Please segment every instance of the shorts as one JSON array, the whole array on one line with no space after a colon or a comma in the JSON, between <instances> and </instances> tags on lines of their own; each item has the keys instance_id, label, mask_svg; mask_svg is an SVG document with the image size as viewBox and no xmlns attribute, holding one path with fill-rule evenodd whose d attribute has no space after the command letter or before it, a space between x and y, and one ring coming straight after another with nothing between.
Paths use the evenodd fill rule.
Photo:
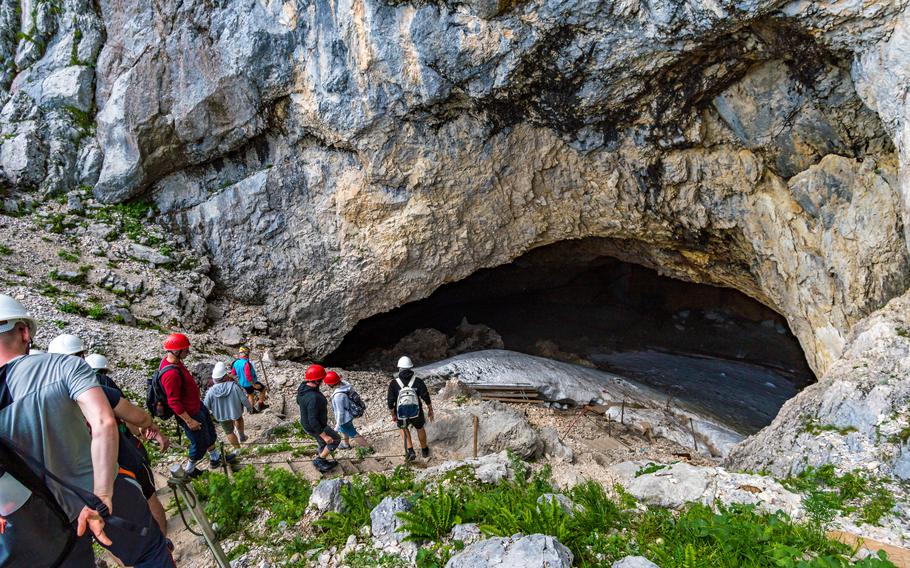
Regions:
<instances>
[{"instance_id":1,"label":"shorts","mask_svg":"<svg viewBox=\"0 0 910 568\"><path fill-rule=\"evenodd\" d=\"M351 438L355 438L359 435L353 423L353 419L343 424L339 425L338 431L345 436Z\"/></svg>"},{"instance_id":2,"label":"shorts","mask_svg":"<svg viewBox=\"0 0 910 568\"><path fill-rule=\"evenodd\" d=\"M235 433L235 425L234 420L226 420L224 421L220 421L219 424L222 430L226 435L230 435Z\"/></svg>"},{"instance_id":3,"label":"shorts","mask_svg":"<svg viewBox=\"0 0 910 568\"><path fill-rule=\"evenodd\" d=\"M266 390L263 384L258 382L250 386L242 386L248 395L252 395L256 392Z\"/></svg>"},{"instance_id":4,"label":"shorts","mask_svg":"<svg viewBox=\"0 0 910 568\"><path fill-rule=\"evenodd\" d=\"M415 418L405 419L397 419L397 427L401 429L405 429L411 426L415 427L417 429L424 429L426 419L422 408Z\"/></svg>"},{"instance_id":5,"label":"shorts","mask_svg":"<svg viewBox=\"0 0 910 568\"><path fill-rule=\"evenodd\" d=\"M327 427L324 432L333 438L333 442L329 444L329 450L334 451L341 442L341 436L337 432L332 429ZM327 444L320 435L315 435L314 438L316 439L317 447L317 453L320 453Z\"/></svg>"}]
</instances>

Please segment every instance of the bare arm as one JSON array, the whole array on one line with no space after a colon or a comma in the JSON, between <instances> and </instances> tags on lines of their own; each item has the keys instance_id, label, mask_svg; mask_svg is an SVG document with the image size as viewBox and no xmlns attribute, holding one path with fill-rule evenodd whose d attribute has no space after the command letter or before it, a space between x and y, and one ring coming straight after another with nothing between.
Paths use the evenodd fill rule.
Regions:
<instances>
[{"instance_id":1,"label":"bare arm","mask_svg":"<svg viewBox=\"0 0 910 568\"><path fill-rule=\"evenodd\" d=\"M128 426L134 426L140 429L148 429L152 424L152 420L149 414L125 398L121 398L119 402L113 410L116 417L126 422Z\"/></svg>"},{"instance_id":2,"label":"bare arm","mask_svg":"<svg viewBox=\"0 0 910 568\"><path fill-rule=\"evenodd\" d=\"M91 450L94 478L94 492L111 510L114 480L117 471L118 436L115 416L101 388L93 387L83 392L76 397L76 401L91 429Z\"/></svg>"}]
</instances>

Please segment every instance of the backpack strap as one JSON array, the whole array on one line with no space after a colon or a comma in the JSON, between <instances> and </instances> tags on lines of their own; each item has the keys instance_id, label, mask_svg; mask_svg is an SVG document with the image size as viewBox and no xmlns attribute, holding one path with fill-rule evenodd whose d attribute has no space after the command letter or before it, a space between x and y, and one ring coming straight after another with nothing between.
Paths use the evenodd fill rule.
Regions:
<instances>
[{"instance_id":1,"label":"backpack strap","mask_svg":"<svg viewBox=\"0 0 910 568\"><path fill-rule=\"evenodd\" d=\"M95 494L61 479L48 469L43 464L20 448L6 437L0 436L0 440L38 473L39 478L44 477L49 478L57 484L79 498L86 506L98 512L105 521L113 526L132 532L144 537L148 535L148 528L140 526L124 518L112 515L106 504L99 499Z\"/></svg>"},{"instance_id":2,"label":"backpack strap","mask_svg":"<svg viewBox=\"0 0 910 568\"><path fill-rule=\"evenodd\" d=\"M400 388L401 389L405 387L404 383L401 381L400 377L396 377L396 379L395 379Z\"/></svg>"}]
</instances>

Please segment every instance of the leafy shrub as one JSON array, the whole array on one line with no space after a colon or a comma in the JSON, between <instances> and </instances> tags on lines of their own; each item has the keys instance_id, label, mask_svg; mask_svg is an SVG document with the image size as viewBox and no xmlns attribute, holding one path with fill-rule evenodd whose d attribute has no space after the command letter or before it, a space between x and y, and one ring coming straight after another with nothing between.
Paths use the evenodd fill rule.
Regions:
<instances>
[{"instance_id":1,"label":"leafy shrub","mask_svg":"<svg viewBox=\"0 0 910 568\"><path fill-rule=\"evenodd\" d=\"M804 506L815 523L825 525L831 522L838 512L845 514L860 512L860 517L865 523L878 524L883 516L889 513L895 503L893 497L880 480L869 478L866 473L859 470L848 472L841 476L837 475L833 465L829 464L818 468L808 467L796 477L789 477L782 482L787 488L798 492L805 493Z\"/></svg>"},{"instance_id":2,"label":"leafy shrub","mask_svg":"<svg viewBox=\"0 0 910 568\"><path fill-rule=\"evenodd\" d=\"M343 486L340 494L343 505L343 513L329 511L313 524L324 531L320 539L327 544L334 545L339 545L344 543L350 535L358 533L362 526L370 524L370 513L375 504L368 495L366 485L362 479L355 479L350 486Z\"/></svg>"},{"instance_id":3,"label":"leafy shrub","mask_svg":"<svg viewBox=\"0 0 910 568\"><path fill-rule=\"evenodd\" d=\"M297 522L303 515L308 504L312 489L309 483L303 482L300 477L284 469L268 467L264 470L265 485L264 502L272 515L266 522L268 527L273 528L283 521L289 524Z\"/></svg>"},{"instance_id":4,"label":"leafy shrub","mask_svg":"<svg viewBox=\"0 0 910 568\"><path fill-rule=\"evenodd\" d=\"M447 535L455 525L461 523L461 500L459 496L449 492L445 492L441 484L437 486L436 492L418 501L411 511L397 513L398 517L404 521L401 531L409 533L405 540L420 542L426 540L432 541L441 539Z\"/></svg>"}]
</instances>

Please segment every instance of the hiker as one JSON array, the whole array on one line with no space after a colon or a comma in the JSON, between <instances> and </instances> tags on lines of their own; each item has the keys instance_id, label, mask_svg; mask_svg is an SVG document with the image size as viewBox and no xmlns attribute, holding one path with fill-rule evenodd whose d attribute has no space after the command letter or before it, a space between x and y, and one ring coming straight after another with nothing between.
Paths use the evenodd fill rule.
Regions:
<instances>
[{"instance_id":1,"label":"hiker","mask_svg":"<svg viewBox=\"0 0 910 568\"><path fill-rule=\"evenodd\" d=\"M166 404L177 417L177 421L190 442L188 461L184 466L185 473L192 478L203 474L195 466L208 452L210 468L214 469L221 465L221 454L216 448L217 435L209 411L202 403L199 386L183 362L190 352L190 343L186 335L179 333L171 333L162 344L166 353L159 366L159 379L166 398ZM226 460L233 461L237 455L227 455Z\"/></svg>"},{"instance_id":2,"label":"hiker","mask_svg":"<svg viewBox=\"0 0 910 568\"><path fill-rule=\"evenodd\" d=\"M161 432L148 413L128 400L120 387L108 374L108 359L100 354L90 354L84 359L95 372L99 383L104 389L118 422L118 429L120 436L120 457L128 453L129 468L124 464L124 460L118 458L118 463L133 473L141 488L144 496L148 502L149 508L162 533L167 537L167 519L166 512L156 493L155 481L148 453L140 439L155 440L163 452L169 447L169 439ZM173 551L173 545L168 541L169 548ZM137 456L135 460L129 459L133 454Z\"/></svg>"},{"instance_id":3,"label":"hiker","mask_svg":"<svg viewBox=\"0 0 910 568\"><path fill-rule=\"evenodd\" d=\"M319 384L326 376L326 370L321 365L312 365L305 371L305 380L298 388L296 399L300 410L300 422L305 432L316 439L317 447L317 454L312 463L320 472L326 472L337 466L337 461L327 459L340 443L340 437L338 433L328 426L327 400L319 389Z\"/></svg>"},{"instance_id":4,"label":"hiker","mask_svg":"<svg viewBox=\"0 0 910 568\"><path fill-rule=\"evenodd\" d=\"M240 449L240 442L245 442L247 438L244 432L244 424L242 414L244 406L250 413L254 413L254 408L241 387L228 377L228 368L224 363L219 362L215 364L211 376L215 384L205 393L204 404L219 423L229 442L236 449Z\"/></svg>"},{"instance_id":5,"label":"hiker","mask_svg":"<svg viewBox=\"0 0 910 568\"><path fill-rule=\"evenodd\" d=\"M416 457L409 427L414 426L417 431L422 457L428 459L430 452L426 437L425 425L426 419L433 420L434 416L429 392L424 382L415 376L412 370L413 364L409 357L403 355L398 362L399 374L389 383L387 398L387 404L391 414L391 418L401 430L402 437L405 448L405 461L414 461ZM426 416L423 409L424 401L427 407Z\"/></svg>"},{"instance_id":6,"label":"hiker","mask_svg":"<svg viewBox=\"0 0 910 568\"><path fill-rule=\"evenodd\" d=\"M0 295L0 437L5 448L13 447L38 477L3 475L4 509L10 510L9 497L18 493L20 499L1 524L0 557L4 564L35 566L58 565L65 568L83 568L95 565L92 537L126 563L139 568L174 567L164 539L139 489L117 470L118 437L115 416L90 367L80 359L61 354L27 355L37 328L36 322L19 302L9 296ZM71 524L68 534L58 531L56 506ZM71 547L66 547L72 532L77 535ZM11 459L6 466L18 469ZM44 522L36 526L39 513Z\"/></svg>"},{"instance_id":7,"label":"hiker","mask_svg":"<svg viewBox=\"0 0 910 568\"><path fill-rule=\"evenodd\" d=\"M70 334L61 334L52 339L48 347L48 353L57 354L71 355L82 358L85 356L85 348L81 339L77 336Z\"/></svg>"},{"instance_id":8,"label":"hiker","mask_svg":"<svg viewBox=\"0 0 910 568\"><path fill-rule=\"evenodd\" d=\"M365 410L365 406L358 393L334 371L330 371L325 374L324 383L333 389L331 396L332 405L336 423L335 430L343 436L343 441L339 444L338 449L350 449L354 445L361 447L366 447L370 445L364 437L358 433L353 423L354 419L362 416Z\"/></svg>"},{"instance_id":9,"label":"hiker","mask_svg":"<svg viewBox=\"0 0 910 568\"><path fill-rule=\"evenodd\" d=\"M261 411L269 407L265 402L266 388L258 379L255 368L250 358L250 351L248 347L244 346L239 349L238 356L232 364L232 369L238 380L239 385L243 388L247 395L250 405L254 405L254 395L258 394L258 403L255 403L256 412Z\"/></svg>"}]
</instances>

